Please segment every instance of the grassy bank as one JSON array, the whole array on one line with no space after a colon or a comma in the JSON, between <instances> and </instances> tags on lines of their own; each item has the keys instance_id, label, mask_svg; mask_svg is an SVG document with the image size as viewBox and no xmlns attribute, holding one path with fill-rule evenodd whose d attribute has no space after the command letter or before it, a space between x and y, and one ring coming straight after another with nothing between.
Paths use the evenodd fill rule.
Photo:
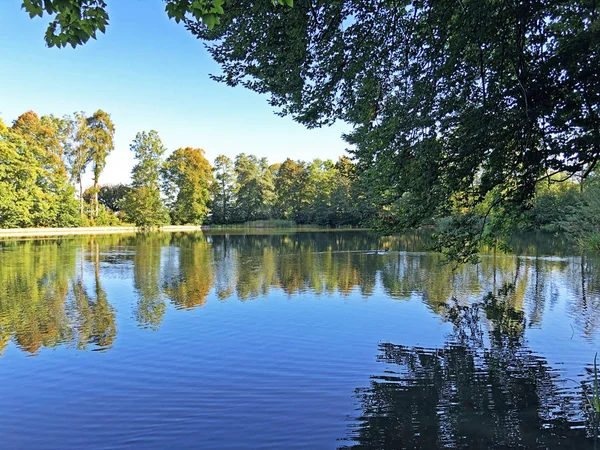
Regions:
<instances>
[{"instance_id":1,"label":"grassy bank","mask_svg":"<svg viewBox=\"0 0 600 450\"><path fill-rule=\"evenodd\" d=\"M80 235L105 234L135 233L141 230L133 226L111 226L109 227L87 227L65 228L28 228L6 229L0 229L0 238L21 237L38 237L57 236ZM165 226L160 229L160 231L168 232L195 231L203 229L206 227L194 226Z\"/></svg>"},{"instance_id":2,"label":"grassy bank","mask_svg":"<svg viewBox=\"0 0 600 450\"><path fill-rule=\"evenodd\" d=\"M134 233L142 231L152 231L129 225L123 225L121 226L110 226L59 228L26 228L0 229L0 238L21 237L44 237L78 235L115 234L128 233ZM328 229L320 226L305 224L299 225L292 221L282 220L265 220L261 221L254 221L238 224L214 225L202 225L204 226L192 225L164 226L153 230L155 231L170 232L198 231L201 230L234 230L238 231L249 230L260 230L311 229L315 230L322 229Z\"/></svg>"}]
</instances>

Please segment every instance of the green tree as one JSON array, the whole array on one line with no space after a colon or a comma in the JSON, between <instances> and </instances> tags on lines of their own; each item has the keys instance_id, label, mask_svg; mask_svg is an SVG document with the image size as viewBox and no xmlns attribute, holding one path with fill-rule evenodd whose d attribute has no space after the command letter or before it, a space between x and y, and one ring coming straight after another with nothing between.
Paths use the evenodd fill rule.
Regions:
<instances>
[{"instance_id":1,"label":"green tree","mask_svg":"<svg viewBox=\"0 0 600 450\"><path fill-rule=\"evenodd\" d=\"M72 179L79 185L79 205L80 215L82 218L84 214L83 197L83 175L91 161L91 156L86 145L85 141L88 134L88 122L83 112L74 113L74 118L71 127L73 135L72 138L72 144L69 148L69 152L66 156L69 164L70 172Z\"/></svg>"},{"instance_id":2,"label":"green tree","mask_svg":"<svg viewBox=\"0 0 600 450\"><path fill-rule=\"evenodd\" d=\"M372 197L370 193L371 184L366 178L360 177L357 166L346 156L339 158L335 165L336 181L332 194L331 202L335 212L334 224L337 226L353 226L368 225L376 216L376 209L372 201Z\"/></svg>"},{"instance_id":3,"label":"green tree","mask_svg":"<svg viewBox=\"0 0 600 450\"><path fill-rule=\"evenodd\" d=\"M235 164L235 170L237 177L236 208L236 216L238 220L242 222L269 218L274 198L274 193L273 174L270 172L268 163L265 158L259 159L253 155L248 155L241 153L236 157Z\"/></svg>"},{"instance_id":4,"label":"green tree","mask_svg":"<svg viewBox=\"0 0 600 450\"><path fill-rule=\"evenodd\" d=\"M278 170L275 180L275 188L277 195L277 207L284 219L298 220L302 211L308 201L306 189L308 180L308 173L304 162L297 162L287 158L281 165Z\"/></svg>"},{"instance_id":5,"label":"green tree","mask_svg":"<svg viewBox=\"0 0 600 450\"><path fill-rule=\"evenodd\" d=\"M73 187L69 184L67 172L61 156L62 149L56 122L44 117L40 119L34 112L29 111L18 118L10 129L0 123L0 141L2 157L0 171L1 198L0 205L0 226L8 227L47 226L74 226L79 224Z\"/></svg>"},{"instance_id":6,"label":"green tree","mask_svg":"<svg viewBox=\"0 0 600 450\"><path fill-rule=\"evenodd\" d=\"M130 147L138 162L132 170L132 178L131 189L126 198L124 211L127 218L137 226L142 227L159 227L169 223L169 216L160 195L160 169L162 165L162 159L165 149L157 132L153 131L138 133Z\"/></svg>"},{"instance_id":7,"label":"green tree","mask_svg":"<svg viewBox=\"0 0 600 450\"><path fill-rule=\"evenodd\" d=\"M109 114L99 109L91 116L86 119L87 125L85 129L86 131L84 140L84 144L89 154L89 158L92 164L93 176L93 204L92 204L94 216L97 220L98 216L99 201L98 199L99 187L99 178L106 165L106 158L114 148L114 136L115 128Z\"/></svg>"},{"instance_id":8,"label":"green tree","mask_svg":"<svg viewBox=\"0 0 600 450\"><path fill-rule=\"evenodd\" d=\"M35 193L37 189L35 183L39 169L32 153L19 136L0 121L0 226L6 228L34 226L32 214Z\"/></svg>"},{"instance_id":9,"label":"green tree","mask_svg":"<svg viewBox=\"0 0 600 450\"><path fill-rule=\"evenodd\" d=\"M335 207L332 202L332 195L335 190L338 179L334 163L330 160L323 161L318 158L307 164L307 193L309 204L306 213L306 222L321 225L336 225L335 220Z\"/></svg>"},{"instance_id":10,"label":"green tree","mask_svg":"<svg viewBox=\"0 0 600 450\"><path fill-rule=\"evenodd\" d=\"M212 186L212 222L222 224L230 223L232 219L232 206L235 200L236 180L236 175L234 169L233 161L225 155L220 155L215 159L213 168L214 174L214 180Z\"/></svg>"},{"instance_id":11,"label":"green tree","mask_svg":"<svg viewBox=\"0 0 600 450\"><path fill-rule=\"evenodd\" d=\"M187 147L177 150L167 158L161 170L162 176L164 181L163 186L164 193L168 200L168 205L172 224L202 224L206 219L209 210L208 205L210 198L210 189L213 179L212 169L209 162L204 155L204 150Z\"/></svg>"},{"instance_id":12,"label":"green tree","mask_svg":"<svg viewBox=\"0 0 600 450\"><path fill-rule=\"evenodd\" d=\"M600 64L599 8L595 1L540 1L381 2L367 5L362 1L336 2L324 0L275 9L256 1L251 7L241 1L228 4L220 26L210 31L188 20L187 27L198 37L210 41L209 50L224 71L217 79L231 85L242 85L259 92L271 92L270 103L311 128L343 119L354 128L345 138L352 145L360 170L367 176L380 211L380 226L395 230L419 226L447 214L450 209L462 212L447 233L440 233L438 242L458 259L467 260L476 252L478 240L507 229L502 223L521 216L539 181L555 171L588 176L600 158L600 117L596 106L600 100L600 79L595 75ZM489 199L489 206L482 217L476 212L476 207Z\"/></svg>"},{"instance_id":13,"label":"green tree","mask_svg":"<svg viewBox=\"0 0 600 450\"><path fill-rule=\"evenodd\" d=\"M101 205L116 213L122 211L126 197L131 188L127 185L123 184L117 184L115 185L105 185L100 188L98 194L98 200Z\"/></svg>"}]
</instances>

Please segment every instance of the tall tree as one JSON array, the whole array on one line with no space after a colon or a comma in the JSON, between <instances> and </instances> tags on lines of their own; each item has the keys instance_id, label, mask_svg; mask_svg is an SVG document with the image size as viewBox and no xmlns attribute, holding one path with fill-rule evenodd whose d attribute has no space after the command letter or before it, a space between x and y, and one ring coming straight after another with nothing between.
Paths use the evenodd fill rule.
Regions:
<instances>
[{"instance_id":1,"label":"tall tree","mask_svg":"<svg viewBox=\"0 0 600 450\"><path fill-rule=\"evenodd\" d=\"M162 158L166 150L157 132L153 130L138 133L130 147L138 162L132 170L132 188L129 192L125 204L125 211L127 218L140 227L159 227L169 222L169 216L160 195L160 169L163 162Z\"/></svg>"},{"instance_id":2,"label":"tall tree","mask_svg":"<svg viewBox=\"0 0 600 450\"><path fill-rule=\"evenodd\" d=\"M114 134L115 130L114 125L109 114L99 109L91 116L86 119L87 125L85 129L86 131L84 140L84 144L89 154L89 158L92 164L93 176L93 205L94 217L97 218L99 205L98 197L99 187L99 178L106 165L106 158L114 148Z\"/></svg>"},{"instance_id":3,"label":"tall tree","mask_svg":"<svg viewBox=\"0 0 600 450\"><path fill-rule=\"evenodd\" d=\"M308 201L306 188L307 186L308 174L305 163L301 161L296 162L288 158L279 167L275 181L275 189L277 193L277 207L285 219L289 219L298 220Z\"/></svg>"},{"instance_id":4,"label":"tall tree","mask_svg":"<svg viewBox=\"0 0 600 450\"><path fill-rule=\"evenodd\" d=\"M22 210L18 215L19 219L14 215L12 220L17 220L20 226L73 226L79 223L75 213L75 201L73 188L69 183L67 171L62 158L63 150L62 146L60 121L45 117L40 118L36 113L30 111L18 117L11 129L4 129L3 136L6 168L4 172L5 181L11 186L6 193L4 200L10 203L28 205L26 210ZM17 173L21 170L27 170L30 174Z\"/></svg>"},{"instance_id":5,"label":"tall tree","mask_svg":"<svg viewBox=\"0 0 600 450\"><path fill-rule=\"evenodd\" d=\"M235 184L236 178L233 161L225 155L220 155L215 159L213 168L214 172L214 180L212 188L212 222L221 224L230 223L232 216L232 207L235 199L234 197L236 188Z\"/></svg>"},{"instance_id":6,"label":"tall tree","mask_svg":"<svg viewBox=\"0 0 600 450\"><path fill-rule=\"evenodd\" d=\"M274 198L274 189L272 173L270 172L268 163L265 158L259 159L254 155L248 155L241 153L236 157L235 164L235 170L237 177L236 208L236 217L241 222L269 218Z\"/></svg>"},{"instance_id":7,"label":"tall tree","mask_svg":"<svg viewBox=\"0 0 600 450\"><path fill-rule=\"evenodd\" d=\"M168 200L168 205L170 212L171 222L175 224L202 224L206 219L208 212L208 205L210 198L210 189L213 179L212 169L209 162L204 155L204 150L195 148L186 147L177 150L167 158L161 170L162 176L164 181L163 188L165 195Z\"/></svg>"},{"instance_id":8,"label":"tall tree","mask_svg":"<svg viewBox=\"0 0 600 450\"><path fill-rule=\"evenodd\" d=\"M330 160L315 159L307 165L307 184L306 195L308 198L309 206L305 214L307 222L322 225L336 225L335 220L335 210L332 201L332 195L335 189L338 178L334 163Z\"/></svg>"},{"instance_id":9,"label":"tall tree","mask_svg":"<svg viewBox=\"0 0 600 450\"><path fill-rule=\"evenodd\" d=\"M72 124L73 142L67 155L71 176L73 180L79 185L79 203L80 215L82 218L84 214L83 205L83 175L91 161L91 157L86 143L86 139L89 133L87 119L83 112L76 112Z\"/></svg>"}]
</instances>

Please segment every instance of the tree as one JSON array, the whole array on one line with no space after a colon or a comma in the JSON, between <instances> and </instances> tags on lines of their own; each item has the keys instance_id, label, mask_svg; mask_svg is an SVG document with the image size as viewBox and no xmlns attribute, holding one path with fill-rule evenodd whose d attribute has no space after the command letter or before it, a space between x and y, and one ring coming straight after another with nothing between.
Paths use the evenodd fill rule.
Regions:
<instances>
[{"instance_id":1,"label":"tree","mask_svg":"<svg viewBox=\"0 0 600 450\"><path fill-rule=\"evenodd\" d=\"M318 158L307 164L307 195L309 200L309 204L306 214L306 222L326 226L335 225L335 208L332 202L332 196L335 190L338 179L334 163L330 160L323 161Z\"/></svg>"},{"instance_id":2,"label":"tree","mask_svg":"<svg viewBox=\"0 0 600 450\"><path fill-rule=\"evenodd\" d=\"M243 222L248 221L269 218L274 197L274 189L272 172L270 172L268 163L265 158L259 159L253 155L248 155L241 153L236 157L235 164L235 170L237 177L236 208L236 219Z\"/></svg>"},{"instance_id":3,"label":"tree","mask_svg":"<svg viewBox=\"0 0 600 450\"><path fill-rule=\"evenodd\" d=\"M177 150L167 158L161 170L162 176L164 181L163 186L164 193L168 200L168 205L170 212L171 222L175 224L202 224L205 220L208 213L208 205L210 198L210 187L213 180L212 169L209 162L204 155L204 150L187 147Z\"/></svg>"},{"instance_id":4,"label":"tree","mask_svg":"<svg viewBox=\"0 0 600 450\"><path fill-rule=\"evenodd\" d=\"M71 145L67 154L67 160L69 164L70 172L72 179L79 185L79 202L80 216L83 217L83 176L91 160L91 156L85 143L86 138L88 134L88 122L83 112L74 113L74 119L71 126L73 134L73 144Z\"/></svg>"},{"instance_id":5,"label":"tree","mask_svg":"<svg viewBox=\"0 0 600 450\"><path fill-rule=\"evenodd\" d=\"M106 10L108 3L104 0L23 0L22 6L29 14L31 18L37 16L41 17L45 14L55 17L48 26L45 36L46 43L50 47L56 46L63 47L70 45L74 48L85 43L91 38L96 39L98 31L104 33L109 22L109 16ZM165 0L167 16L173 19L178 23L187 18L201 21L206 27L211 28L220 23L220 17L224 12L223 6L226 0L196 0L192 2L177 0ZM278 4L292 6L294 0L262 0L274 6Z\"/></svg>"},{"instance_id":6,"label":"tree","mask_svg":"<svg viewBox=\"0 0 600 450\"><path fill-rule=\"evenodd\" d=\"M160 169L162 165L162 159L165 149L157 132L153 130L149 132L139 132L130 147L139 163L132 170L132 188L127 195L124 210L128 219L140 227L159 227L168 223L169 217L160 195Z\"/></svg>"},{"instance_id":7,"label":"tree","mask_svg":"<svg viewBox=\"0 0 600 450\"><path fill-rule=\"evenodd\" d=\"M109 154L114 148L114 136L115 128L109 114L99 109L91 116L86 119L86 123L84 144L89 154L89 158L92 164L93 176L93 190L94 194L93 203L94 218L98 218L98 209L99 203L98 199L99 183L99 178L106 164L106 159Z\"/></svg>"},{"instance_id":8,"label":"tree","mask_svg":"<svg viewBox=\"0 0 600 450\"><path fill-rule=\"evenodd\" d=\"M214 174L214 181L212 187L212 222L221 224L230 223L232 216L232 206L235 199L234 198L236 176L234 169L233 161L225 155L220 155L215 159L213 168Z\"/></svg>"},{"instance_id":9,"label":"tree","mask_svg":"<svg viewBox=\"0 0 600 450\"><path fill-rule=\"evenodd\" d=\"M275 179L275 187L277 194L277 207L285 219L298 220L300 214L308 201L306 197L306 187L308 179L308 174L305 162L297 162L288 158L280 166Z\"/></svg>"},{"instance_id":10,"label":"tree","mask_svg":"<svg viewBox=\"0 0 600 450\"><path fill-rule=\"evenodd\" d=\"M98 199L99 203L111 211L116 213L121 211L123 208L125 199L131 188L127 185L123 184L118 184L114 185L105 185L101 187L98 192Z\"/></svg>"},{"instance_id":11,"label":"tree","mask_svg":"<svg viewBox=\"0 0 600 450\"><path fill-rule=\"evenodd\" d=\"M376 216L376 211L370 191L372 183L367 179L360 177L356 166L349 158L344 156L338 159L335 165L336 179L335 186L332 195L331 202L335 210L335 215L334 224L337 226L361 226L368 225Z\"/></svg>"},{"instance_id":12,"label":"tree","mask_svg":"<svg viewBox=\"0 0 600 450\"><path fill-rule=\"evenodd\" d=\"M219 27L209 30L187 19L186 24L193 34L210 42L209 50L224 72L215 79L271 95L270 103L309 127L319 126L343 119L354 127L347 137L361 170L370 181L381 212L379 226L395 230L419 226L452 210L462 212L446 233L440 233L440 248L459 260L468 260L477 250L477 241L506 228L494 225L520 215L535 191L536 183L555 172L588 176L600 158L600 81L595 72L600 63L600 33L597 2L543 0L531 2L462 1L458 2L335 2L324 0L298 4L291 8L271 9L264 3L229 2ZM481 217L475 214L474 208L486 200L490 205Z\"/></svg>"},{"instance_id":13,"label":"tree","mask_svg":"<svg viewBox=\"0 0 600 450\"><path fill-rule=\"evenodd\" d=\"M0 226L7 227L50 226L74 226L79 224L73 188L69 183L65 166L61 158L61 148L58 129L54 127L55 123L44 116L40 119L36 113L29 111L18 118L10 129L0 122Z\"/></svg>"}]
</instances>

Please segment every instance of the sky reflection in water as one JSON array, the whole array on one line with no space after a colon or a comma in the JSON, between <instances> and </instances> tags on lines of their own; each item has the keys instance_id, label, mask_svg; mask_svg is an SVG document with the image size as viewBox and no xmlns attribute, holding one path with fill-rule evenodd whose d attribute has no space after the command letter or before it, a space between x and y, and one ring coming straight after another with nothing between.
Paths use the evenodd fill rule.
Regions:
<instances>
[{"instance_id":1,"label":"sky reflection in water","mask_svg":"<svg viewBox=\"0 0 600 450\"><path fill-rule=\"evenodd\" d=\"M426 252L426 235L382 237L359 231L252 233L146 234L0 242L0 353L0 439L10 448L148 447L217 448L595 448L595 429L582 390L591 379L591 365L597 346L600 299L600 259L580 255L549 236L531 236L514 241L514 255L485 254L477 266L464 266L455 271L435 254Z\"/></svg>"}]
</instances>

